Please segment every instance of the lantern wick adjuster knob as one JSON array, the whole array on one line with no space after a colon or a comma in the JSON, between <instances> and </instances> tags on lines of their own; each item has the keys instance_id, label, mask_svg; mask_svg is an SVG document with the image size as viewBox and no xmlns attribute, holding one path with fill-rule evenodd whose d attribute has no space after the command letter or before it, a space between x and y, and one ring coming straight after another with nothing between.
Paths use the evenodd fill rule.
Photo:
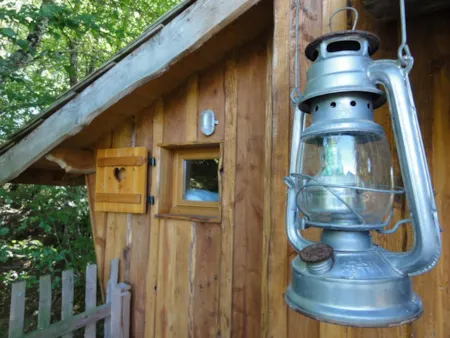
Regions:
<instances>
[{"instance_id":1,"label":"lantern wick adjuster knob","mask_svg":"<svg viewBox=\"0 0 450 338\"><path fill-rule=\"evenodd\" d=\"M332 268L334 264L333 257L334 251L332 247L327 244L320 243L316 244L310 245L300 251L299 256L304 263L305 261L308 271L312 274L323 274L327 272Z\"/></svg>"}]
</instances>

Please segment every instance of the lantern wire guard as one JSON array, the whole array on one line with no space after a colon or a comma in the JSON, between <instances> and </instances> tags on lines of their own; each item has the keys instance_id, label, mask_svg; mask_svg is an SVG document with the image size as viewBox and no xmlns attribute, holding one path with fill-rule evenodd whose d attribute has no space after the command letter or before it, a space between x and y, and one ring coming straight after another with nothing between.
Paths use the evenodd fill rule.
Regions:
<instances>
[{"instance_id":1,"label":"lantern wire guard","mask_svg":"<svg viewBox=\"0 0 450 338\"><path fill-rule=\"evenodd\" d=\"M398 49L398 60L373 60L369 57L378 49L379 39L371 33L357 30L358 12L352 7L340 8L331 15L329 22L330 32L310 43L304 53L313 63L307 73L307 79L304 94L299 90L299 18L300 0L296 0L295 26L295 70L294 87L290 94L294 111L289 175L283 179L288 188L286 218L286 230L289 241L299 254L292 262L292 279L285 295L286 302L294 310L315 319L337 324L362 327L379 327L401 325L417 319L423 311L421 300L413 291L410 277L426 272L435 266L440 254L439 222L408 75L414 63L407 42L404 1L400 0L401 43ZM382 128L373 121L373 110L385 104L388 97L399 160L405 188L393 186L393 174L388 144ZM412 223L414 231L414 246L409 252L391 252L372 243L370 231L391 235L405 223ZM388 229L392 216L393 196L405 193L411 217L400 220ZM354 12L354 22L351 30L332 32L332 18L344 9ZM310 227L322 228L321 239L317 244L303 237L300 232ZM312 115L311 125L306 129L306 112ZM347 165L351 161L356 169L343 169L338 166ZM372 161L369 172L359 166ZM378 88L377 84L383 85L387 94ZM347 145L338 144L347 137ZM320 154L320 168L316 165ZM385 169L380 163L391 165ZM383 157L390 159L383 162Z\"/></svg>"}]
</instances>

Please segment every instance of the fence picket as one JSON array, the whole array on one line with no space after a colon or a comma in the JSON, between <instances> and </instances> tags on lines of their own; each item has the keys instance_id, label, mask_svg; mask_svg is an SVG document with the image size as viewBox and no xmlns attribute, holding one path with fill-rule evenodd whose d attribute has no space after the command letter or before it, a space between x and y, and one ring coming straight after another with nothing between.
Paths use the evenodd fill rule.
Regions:
<instances>
[{"instance_id":1,"label":"fence picket","mask_svg":"<svg viewBox=\"0 0 450 338\"><path fill-rule=\"evenodd\" d=\"M62 305L61 316L62 320L66 320L73 316L73 303L74 295L73 293L74 289L73 270L67 270L62 272ZM64 335L64 338L72 338L72 333L67 333L69 334Z\"/></svg>"},{"instance_id":2,"label":"fence picket","mask_svg":"<svg viewBox=\"0 0 450 338\"><path fill-rule=\"evenodd\" d=\"M123 329L121 338L129 338L130 327L131 299L131 294L129 291L125 291L127 292L122 293L122 309L121 313Z\"/></svg>"},{"instance_id":3,"label":"fence picket","mask_svg":"<svg viewBox=\"0 0 450 338\"><path fill-rule=\"evenodd\" d=\"M23 334L24 322L25 296L26 285L26 281L15 282L12 286L11 303L10 312L9 329L8 338L14 338L19 337Z\"/></svg>"},{"instance_id":4,"label":"fence picket","mask_svg":"<svg viewBox=\"0 0 450 338\"><path fill-rule=\"evenodd\" d=\"M87 311L96 307L97 285L97 265L88 265L86 269L86 278L85 301L85 310ZM96 323L94 323L86 326L84 336L86 338L96 338Z\"/></svg>"},{"instance_id":5,"label":"fence picket","mask_svg":"<svg viewBox=\"0 0 450 338\"><path fill-rule=\"evenodd\" d=\"M119 260L114 258L111 262L110 279L108 283L107 303L97 307L97 265L90 265L86 267L85 312L75 315L73 313L74 291L74 275L72 270L62 271L62 294L61 321L51 324L51 307L52 301L51 280L50 276L41 276L39 283L39 299L38 330L24 335L25 296L26 288L25 281L14 283L12 287L8 338L27 338L72 337L75 330L84 328L85 338L96 338L96 322L105 319L105 337L129 338L131 287L127 284L118 282Z\"/></svg>"},{"instance_id":6,"label":"fence picket","mask_svg":"<svg viewBox=\"0 0 450 338\"><path fill-rule=\"evenodd\" d=\"M46 328L50 325L51 317L51 278L49 274L45 276L41 276L39 282L39 302L38 325L38 329L42 329Z\"/></svg>"},{"instance_id":7,"label":"fence picket","mask_svg":"<svg viewBox=\"0 0 450 338\"><path fill-rule=\"evenodd\" d=\"M117 259L113 259L110 263L110 277L107 285L106 302L111 304L111 300L114 287L118 282L119 266L119 260ZM105 319L104 332L104 338L110 338L112 337L111 332L111 317Z\"/></svg>"}]
</instances>

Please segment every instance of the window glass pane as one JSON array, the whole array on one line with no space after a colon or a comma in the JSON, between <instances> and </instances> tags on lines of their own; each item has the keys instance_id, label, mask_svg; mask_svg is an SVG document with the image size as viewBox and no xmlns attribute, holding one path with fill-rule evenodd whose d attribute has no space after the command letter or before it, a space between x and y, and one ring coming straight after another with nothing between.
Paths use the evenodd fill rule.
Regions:
<instances>
[{"instance_id":1,"label":"window glass pane","mask_svg":"<svg viewBox=\"0 0 450 338\"><path fill-rule=\"evenodd\" d=\"M189 201L200 201L217 202L219 198L218 169L218 159L210 159L206 160L184 160L183 163L184 185L183 192L183 199Z\"/></svg>"}]
</instances>

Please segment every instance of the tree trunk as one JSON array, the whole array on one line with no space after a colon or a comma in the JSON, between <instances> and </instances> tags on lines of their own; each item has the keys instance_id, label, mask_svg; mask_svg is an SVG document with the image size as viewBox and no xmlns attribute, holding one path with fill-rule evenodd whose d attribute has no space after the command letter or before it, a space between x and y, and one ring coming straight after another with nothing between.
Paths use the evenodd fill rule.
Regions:
<instances>
[{"instance_id":1,"label":"tree trunk","mask_svg":"<svg viewBox=\"0 0 450 338\"><path fill-rule=\"evenodd\" d=\"M10 55L4 62L2 66L0 66L0 84L2 84L7 75L13 73L22 68L28 65L33 59L33 55L37 50L44 35L47 31L48 28L49 18L44 16L42 16L37 19L33 30L28 35L26 39L28 43L28 48L25 50L19 49ZM54 3L54 0L43 0L41 5L41 9L45 6L47 6Z\"/></svg>"}]
</instances>

